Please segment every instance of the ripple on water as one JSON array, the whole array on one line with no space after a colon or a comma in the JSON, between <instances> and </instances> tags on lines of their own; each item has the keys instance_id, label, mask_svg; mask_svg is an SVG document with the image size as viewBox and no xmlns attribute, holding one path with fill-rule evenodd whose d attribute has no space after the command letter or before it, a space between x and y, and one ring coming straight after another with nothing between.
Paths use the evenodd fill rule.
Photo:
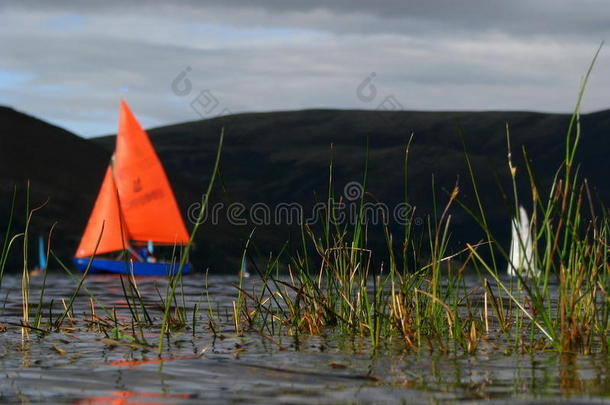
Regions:
<instances>
[{"instance_id":1,"label":"ripple on water","mask_svg":"<svg viewBox=\"0 0 610 405\"><path fill-rule=\"evenodd\" d=\"M11 326L19 323L21 314L20 277L10 275L5 277L2 288L4 301L0 321L8 324L8 331L0 334L0 401L9 402L97 404L110 403L217 403L236 402L269 404L274 403L427 403L446 400L477 401L483 399L503 404L509 397L514 404L552 403L553 398L568 398L574 403L597 403L610 395L610 361L605 355L583 356L562 356L552 353L507 356L490 346L471 356L449 356L425 351L405 353L390 347L382 354L370 356L366 339L346 339L330 331L320 336L299 338L298 344L289 335L274 338L284 349L255 333L247 333L242 337L235 336L229 321L219 324L223 337L214 339L207 329L207 320L203 310L195 334L190 330L174 335L162 358L158 358L155 347L130 346L128 341L114 342L79 322L71 332L50 334L42 338L34 334L24 341L19 327ZM118 316L129 317L119 278L110 276L94 276L86 281L87 290L97 298L96 311L116 307ZM50 315L55 319L63 312L62 298L68 299L74 290L74 281L57 274L49 274L43 309L44 323ZM228 314L235 295L235 277L214 276L207 279L215 311ZM158 291L164 294L165 280L161 278L138 278L139 290L153 308L159 304ZM199 274L184 279L185 303L191 309L201 300L204 278ZM75 302L75 314L90 314L89 294L82 290ZM40 281L32 278L31 307L37 306ZM150 342L156 343L158 336L153 330L145 335ZM208 306L204 295L202 307Z\"/></svg>"}]
</instances>

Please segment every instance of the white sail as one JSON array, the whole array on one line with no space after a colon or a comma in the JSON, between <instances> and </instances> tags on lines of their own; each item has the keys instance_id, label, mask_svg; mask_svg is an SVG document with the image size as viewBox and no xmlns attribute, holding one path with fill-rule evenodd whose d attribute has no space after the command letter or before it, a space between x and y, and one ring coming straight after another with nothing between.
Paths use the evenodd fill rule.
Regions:
<instances>
[{"instance_id":1,"label":"white sail","mask_svg":"<svg viewBox=\"0 0 610 405\"><path fill-rule=\"evenodd\" d=\"M530 222L527 213L521 205L519 208L519 216L513 219L511 225L511 243L507 273L511 276L517 276L518 273L523 277L538 277L541 273L536 267L533 246L533 240L530 228Z\"/></svg>"}]
</instances>

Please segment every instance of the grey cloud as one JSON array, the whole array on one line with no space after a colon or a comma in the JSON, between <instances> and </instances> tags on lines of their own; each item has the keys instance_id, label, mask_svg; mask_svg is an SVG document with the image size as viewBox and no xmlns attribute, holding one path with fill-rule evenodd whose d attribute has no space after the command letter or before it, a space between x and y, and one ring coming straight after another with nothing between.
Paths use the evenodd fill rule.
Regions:
<instances>
[{"instance_id":1,"label":"grey cloud","mask_svg":"<svg viewBox=\"0 0 610 405\"><path fill-rule=\"evenodd\" d=\"M55 10L61 9L75 13L130 13L142 15L160 13L185 19L231 23L239 25L279 27L297 27L322 30L338 33L397 33L405 35L430 34L449 34L478 35L488 33L502 33L520 37L528 35L593 37L598 42L606 38L610 31L610 2L603 0L535 0L471 0L467 1L449 0L391 0L381 1L359 0L335 0L331 1L311 0L303 1L263 0L255 2L248 0L220 0L186 1L171 5L164 1L132 1L76 2L68 1L50 2L30 1L26 0L11 7Z\"/></svg>"},{"instance_id":2,"label":"grey cloud","mask_svg":"<svg viewBox=\"0 0 610 405\"><path fill-rule=\"evenodd\" d=\"M121 96L128 100L145 127L201 118L190 107L193 96L208 88L223 107L235 112L323 107L375 109L384 96L394 95L406 109L530 109L567 112L572 107L580 78L607 26L601 21L608 5L590 1L581 2L578 10L564 1L521 2L461 2L444 0L439 2L392 2L338 1L327 4L312 1L296 3L264 1L254 6L244 1L181 3L180 7L160 3L129 3L126 7L113 2L61 3L2 3L4 24L0 25L0 71L17 73L27 77L0 91L0 104L8 104L54 122L85 136L114 132L116 125L116 106ZM606 108L609 78L601 74L594 74L584 105L585 110ZM370 104L361 102L355 95L356 86L372 71L381 97ZM171 80L186 66L193 68L189 77L194 86L193 94L180 98L170 91ZM610 62L604 51L596 69L605 72ZM60 26L75 17L74 27ZM536 15L546 9L545 21Z\"/></svg>"}]
</instances>

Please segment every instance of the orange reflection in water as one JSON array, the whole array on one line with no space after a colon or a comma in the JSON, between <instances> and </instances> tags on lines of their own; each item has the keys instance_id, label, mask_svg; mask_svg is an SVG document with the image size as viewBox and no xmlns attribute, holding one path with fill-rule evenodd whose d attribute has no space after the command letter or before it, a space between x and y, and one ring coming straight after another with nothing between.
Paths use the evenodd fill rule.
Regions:
<instances>
[{"instance_id":1,"label":"orange reflection in water","mask_svg":"<svg viewBox=\"0 0 610 405\"><path fill-rule=\"evenodd\" d=\"M192 359L198 357L195 355L187 355L185 356L174 357L164 358L160 358L149 360L118 360L110 362L104 364L113 366L122 367L134 367L145 364L151 364L160 363L168 361L174 361Z\"/></svg>"},{"instance_id":2,"label":"orange reflection in water","mask_svg":"<svg viewBox=\"0 0 610 405\"><path fill-rule=\"evenodd\" d=\"M191 398L191 394L172 394L154 393L140 392L120 391L110 392L107 396L85 398L75 402L75 405L93 405L91 404L99 405L103 404L120 405L152 405L163 404L164 402L155 401L154 398L165 398L186 399Z\"/></svg>"}]
</instances>

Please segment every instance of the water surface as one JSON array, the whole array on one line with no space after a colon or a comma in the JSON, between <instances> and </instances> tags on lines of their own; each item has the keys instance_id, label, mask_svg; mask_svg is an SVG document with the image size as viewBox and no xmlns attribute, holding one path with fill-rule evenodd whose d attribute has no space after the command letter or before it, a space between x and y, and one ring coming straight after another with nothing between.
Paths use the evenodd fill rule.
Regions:
<instances>
[{"instance_id":1,"label":"water surface","mask_svg":"<svg viewBox=\"0 0 610 405\"><path fill-rule=\"evenodd\" d=\"M398 344L388 346L378 355L371 355L366 339L350 339L329 331L320 336L295 338L287 335L264 337L254 331L247 331L241 336L236 335L229 316L237 292L233 286L238 278L230 276L210 276L207 281L211 306L220 319L216 337L210 332L205 310L208 306L207 296L202 294L205 284L204 275L190 275L184 279L184 302L191 312L198 302L202 310L197 314L194 330L190 327L173 334L161 357L157 356L156 347L134 344L126 337L115 339L89 327L83 320L90 318L90 297L84 289L75 300L74 324L64 323L71 328L43 336L32 332L25 338L19 324L22 312L20 276L7 275L2 284L0 320L8 329L0 335L0 403L142 404L205 403L437 403L451 401L472 402L490 400L500 403L550 403L568 400L575 403L599 403L610 397L610 358L606 355L561 355L552 352L507 355L493 345L483 343L476 354L455 356L424 350L407 352ZM129 315L119 278L112 276L88 277L85 285L98 301L96 313L104 312L101 307L116 308L119 319L128 319ZM50 273L44 300L44 324L50 316L56 319L63 311L62 297L67 303L77 283L64 275ZM163 296L166 282L163 278L138 278L139 287L149 306L153 317L160 319L158 290ZM38 304L38 290L42 279L33 278L30 299L32 309ZM144 333L148 342L157 345L158 334L153 330Z\"/></svg>"}]
</instances>

